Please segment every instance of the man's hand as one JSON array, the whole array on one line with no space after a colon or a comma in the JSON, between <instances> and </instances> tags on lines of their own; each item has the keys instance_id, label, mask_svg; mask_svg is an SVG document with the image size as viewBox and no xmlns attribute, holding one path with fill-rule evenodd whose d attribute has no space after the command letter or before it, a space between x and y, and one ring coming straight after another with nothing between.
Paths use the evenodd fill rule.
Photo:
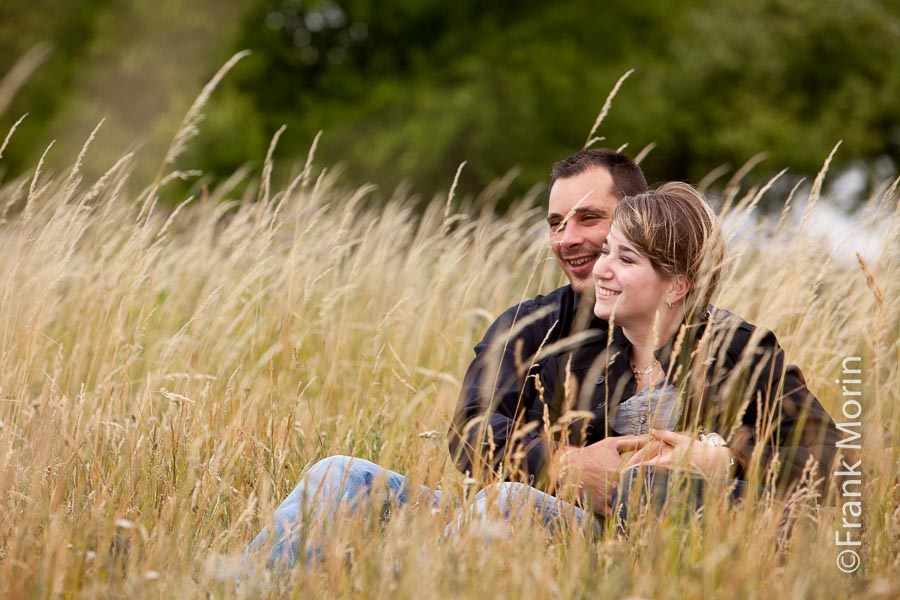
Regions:
<instances>
[{"instance_id":1,"label":"man's hand","mask_svg":"<svg viewBox=\"0 0 900 600\"><path fill-rule=\"evenodd\" d=\"M622 464L621 453L639 450L654 439L649 434L637 436L633 435L607 438L586 447L565 447L557 454L557 463L560 483L576 486L586 507L596 513L609 514L612 493L618 480Z\"/></svg>"}]
</instances>

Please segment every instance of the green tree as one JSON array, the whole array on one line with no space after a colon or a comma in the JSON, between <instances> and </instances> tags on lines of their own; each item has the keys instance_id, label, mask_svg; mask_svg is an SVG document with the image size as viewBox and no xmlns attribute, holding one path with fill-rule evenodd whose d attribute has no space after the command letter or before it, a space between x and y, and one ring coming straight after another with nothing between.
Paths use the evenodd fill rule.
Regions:
<instances>
[{"instance_id":1,"label":"green tree","mask_svg":"<svg viewBox=\"0 0 900 600\"><path fill-rule=\"evenodd\" d=\"M68 163L101 117L108 121L91 156L102 169L138 139L141 143L141 181L153 175L176 126L206 79L234 52L247 48L254 53L233 71L205 109L208 116L180 165L220 179L247 162L260 167L270 137L283 125L289 127L278 145L276 178L287 178L302 160L318 130L325 131L317 154L320 165L344 164L350 183L376 182L385 195L406 179L425 198L448 187L459 164L466 161L459 192L475 194L516 166L521 171L502 204L545 180L551 162L581 147L607 94L623 72L635 68L598 133L606 146L627 146L633 154L652 142L657 145L643 164L650 180L685 179L696 181L724 162L736 168L761 151L770 156L754 173L761 179L788 165L796 176L813 174L838 139L845 141L834 167L861 160L868 164L900 165L900 72L900 4L895 0L716 0L617 2L509 0L491 3L426 0L202 0L188 4L175 0L88 0L52 10L46 0L9 0L0 11L0 69L39 40L50 40L57 50L0 120L7 128L25 110L31 113L0 166L13 174L30 168L51 138L61 139L53 155Z\"/></svg>"}]
</instances>

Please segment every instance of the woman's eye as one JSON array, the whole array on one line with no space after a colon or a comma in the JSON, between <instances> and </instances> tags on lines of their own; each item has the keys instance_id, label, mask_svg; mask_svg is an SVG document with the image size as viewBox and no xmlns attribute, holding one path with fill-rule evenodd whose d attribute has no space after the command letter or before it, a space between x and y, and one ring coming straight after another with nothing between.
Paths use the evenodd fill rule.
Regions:
<instances>
[{"instance_id":1,"label":"woman's eye","mask_svg":"<svg viewBox=\"0 0 900 600\"><path fill-rule=\"evenodd\" d=\"M621 261L626 264L633 264L634 262L631 258L625 257L621 257Z\"/></svg>"}]
</instances>

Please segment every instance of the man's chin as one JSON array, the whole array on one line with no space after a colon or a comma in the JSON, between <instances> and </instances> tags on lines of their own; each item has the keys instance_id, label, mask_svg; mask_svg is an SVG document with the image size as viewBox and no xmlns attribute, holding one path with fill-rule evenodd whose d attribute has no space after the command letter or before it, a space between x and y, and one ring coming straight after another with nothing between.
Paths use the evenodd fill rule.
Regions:
<instances>
[{"instance_id":1,"label":"man's chin","mask_svg":"<svg viewBox=\"0 0 900 600\"><path fill-rule=\"evenodd\" d=\"M595 293L595 289L592 281L574 280L570 278L570 284L574 292L579 296L584 297L589 296L593 300Z\"/></svg>"}]
</instances>

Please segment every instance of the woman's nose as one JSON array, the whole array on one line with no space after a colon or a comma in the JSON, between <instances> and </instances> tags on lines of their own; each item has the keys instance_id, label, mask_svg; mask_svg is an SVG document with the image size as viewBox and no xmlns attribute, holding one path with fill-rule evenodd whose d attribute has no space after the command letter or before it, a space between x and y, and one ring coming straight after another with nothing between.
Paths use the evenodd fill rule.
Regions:
<instances>
[{"instance_id":1,"label":"woman's nose","mask_svg":"<svg viewBox=\"0 0 900 600\"><path fill-rule=\"evenodd\" d=\"M592 270L592 277L597 280L606 279L610 276L610 271L608 265L608 258L602 254L596 260Z\"/></svg>"}]
</instances>

